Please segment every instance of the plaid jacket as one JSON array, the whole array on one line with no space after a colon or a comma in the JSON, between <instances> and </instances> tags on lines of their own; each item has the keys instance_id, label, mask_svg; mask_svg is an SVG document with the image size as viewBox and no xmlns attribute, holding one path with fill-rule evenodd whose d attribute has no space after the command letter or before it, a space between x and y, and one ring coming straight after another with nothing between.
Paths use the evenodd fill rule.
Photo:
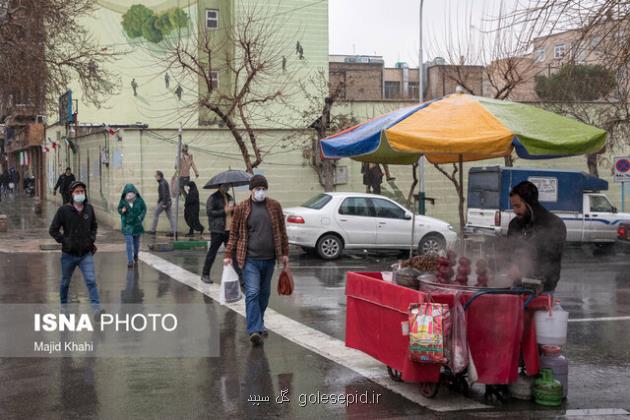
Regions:
<instances>
[{"instance_id":1,"label":"plaid jacket","mask_svg":"<svg viewBox=\"0 0 630 420\"><path fill-rule=\"evenodd\" d=\"M248 233L247 221L252 209L252 204L251 199L247 199L239 204L234 210L229 239L225 254L227 256L232 256L235 250L236 254L236 260L240 268L244 268L248 246ZM289 247L288 240L282 207L277 201L267 198L266 201L266 207L272 223L272 228L275 252L276 258L279 259L283 256L288 256L289 252Z\"/></svg>"}]
</instances>

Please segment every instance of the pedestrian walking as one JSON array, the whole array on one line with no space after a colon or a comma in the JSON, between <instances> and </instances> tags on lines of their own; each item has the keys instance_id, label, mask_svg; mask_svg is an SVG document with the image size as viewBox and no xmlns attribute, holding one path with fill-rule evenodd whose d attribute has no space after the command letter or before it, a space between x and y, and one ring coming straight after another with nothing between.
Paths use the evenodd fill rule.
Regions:
<instances>
[{"instance_id":1,"label":"pedestrian walking","mask_svg":"<svg viewBox=\"0 0 630 420\"><path fill-rule=\"evenodd\" d=\"M200 222L199 218L200 206L199 192L195 182L191 181L184 187L187 191L184 206L184 212L185 220L189 228L189 233L184 236L191 237L194 235L194 231L199 231L202 235L205 228Z\"/></svg>"},{"instance_id":2,"label":"pedestrian walking","mask_svg":"<svg viewBox=\"0 0 630 420\"><path fill-rule=\"evenodd\" d=\"M251 178L249 188L251 192L251 197L238 205L235 209L224 264L232 264L232 252L235 251L238 265L243 271L245 285L247 330L252 344L258 345L262 342L262 338L267 336L267 331L264 324L264 314L268 305L271 289L271 280L274 270L275 262L280 261L286 269L288 265L288 240L282 207L277 201L267 198L268 182L264 176L256 175Z\"/></svg>"},{"instance_id":3,"label":"pedestrian walking","mask_svg":"<svg viewBox=\"0 0 630 420\"><path fill-rule=\"evenodd\" d=\"M207 253L202 273L201 280L207 283L212 283L210 276L211 269L219 249L222 245L227 246L230 234L230 228L232 221L232 215L235 207L233 198L228 192L229 186L223 183L208 199L206 205L206 210L210 234L210 246Z\"/></svg>"},{"instance_id":4,"label":"pedestrian walking","mask_svg":"<svg viewBox=\"0 0 630 420\"><path fill-rule=\"evenodd\" d=\"M165 82L165 88L168 89L169 89L170 83L170 77L168 72L165 72L164 80Z\"/></svg>"},{"instance_id":5,"label":"pedestrian walking","mask_svg":"<svg viewBox=\"0 0 630 420\"><path fill-rule=\"evenodd\" d=\"M381 194L381 187L383 176L383 172L382 172L379 164L375 163L370 163L368 167L367 175L367 179L369 191L374 194Z\"/></svg>"},{"instance_id":6,"label":"pedestrian walking","mask_svg":"<svg viewBox=\"0 0 630 420\"><path fill-rule=\"evenodd\" d=\"M163 172L158 170L155 174L155 178L158 183L158 201L154 213L151 229L146 233L152 234L156 233L159 217L162 212L166 212L171 227L171 231L167 233L167 236L173 236L173 232L175 231L175 221L172 212L172 202L168 183L164 178Z\"/></svg>"},{"instance_id":7,"label":"pedestrian walking","mask_svg":"<svg viewBox=\"0 0 630 420\"><path fill-rule=\"evenodd\" d=\"M193 155L189 153L188 145L184 144L182 148L180 159L179 168L179 187L182 194L186 197L186 193L183 186L187 185L190 180L190 174L191 168L194 172L197 179L199 174L194 161Z\"/></svg>"},{"instance_id":8,"label":"pedestrian walking","mask_svg":"<svg viewBox=\"0 0 630 420\"><path fill-rule=\"evenodd\" d=\"M89 292L90 301L94 310L97 315L101 314L99 296L97 286L93 256L96 251L95 243L97 232L97 223L93 207L89 204L86 195L87 186L82 181L75 181L68 187L71 195L71 202L60 206L53 219L49 228L49 233L58 243L62 244L61 266L62 274L60 289L60 304L66 304L68 299L68 292L72 275L75 269L79 267Z\"/></svg>"},{"instance_id":9,"label":"pedestrian walking","mask_svg":"<svg viewBox=\"0 0 630 420\"><path fill-rule=\"evenodd\" d=\"M144 232L143 224L147 209L143 199L133 184L127 184L124 188L118 206L118 211L121 216L121 230L124 236L126 248L128 263L129 268L133 267L138 260L141 236Z\"/></svg>"},{"instance_id":10,"label":"pedestrian walking","mask_svg":"<svg viewBox=\"0 0 630 420\"><path fill-rule=\"evenodd\" d=\"M71 196L69 191L69 186L76 180L74 174L72 174L71 168L67 167L64 173L60 175L54 187L53 191L53 195L56 195L58 188L62 198L62 204L69 203L71 200Z\"/></svg>"},{"instance_id":11,"label":"pedestrian walking","mask_svg":"<svg viewBox=\"0 0 630 420\"><path fill-rule=\"evenodd\" d=\"M0 167L0 171L1 169L2 171L0 174L0 202L2 198L2 196L6 194L8 190L8 172Z\"/></svg>"},{"instance_id":12,"label":"pedestrian walking","mask_svg":"<svg viewBox=\"0 0 630 420\"><path fill-rule=\"evenodd\" d=\"M19 172L14 168L16 167L11 167L9 170L9 188L11 192L18 192L19 194L19 186L20 176Z\"/></svg>"}]
</instances>

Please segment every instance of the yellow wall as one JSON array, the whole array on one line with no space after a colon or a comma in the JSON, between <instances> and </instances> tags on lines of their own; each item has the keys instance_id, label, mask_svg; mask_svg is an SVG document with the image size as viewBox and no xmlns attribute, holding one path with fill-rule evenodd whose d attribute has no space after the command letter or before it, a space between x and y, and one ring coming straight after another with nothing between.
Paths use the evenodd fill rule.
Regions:
<instances>
[{"instance_id":1,"label":"yellow wall","mask_svg":"<svg viewBox=\"0 0 630 420\"><path fill-rule=\"evenodd\" d=\"M148 205L147 228L157 199L157 186L153 176L156 169L162 170L169 181L174 172L177 136L177 130L152 130L124 129L122 133L122 141L103 132L77 139L78 153L67 152L65 146L47 154L48 161L49 193L57 177L69 162L78 178L88 183L90 199L97 209L101 219L110 225L118 226L119 220L116 208L123 186L130 182L137 186ZM269 178L270 186L270 195L280 200L284 207L299 205L322 190L315 172L303 156L303 147L310 142L310 132L293 130L258 130L259 140L265 156L259 171ZM235 143L227 130L215 129L191 129L183 131L183 139L189 146L201 175L197 183L200 190L202 203L201 214L202 225L207 223L204 204L211 191L200 189L212 175L229 168L243 169L242 159ZM436 205L427 205L427 214L447 221L458 227L457 197L453 185L429 163L426 170L426 195L436 199ZM402 203L406 200L412 180L411 166L393 166L389 167L396 181L383 183L383 193ZM517 160L516 166L587 170L584 157L576 157L542 161ZM337 186L337 191L364 191L359 163L343 158L338 165L347 165L349 170L349 183ZM611 171L602 165L599 174L610 182L609 199L620 208L620 185L611 182ZM467 171L472 166L503 164L501 160L466 163L464 181L467 186ZM103 150L107 151L110 167L99 163L99 153ZM179 226L181 230L185 228L182 203ZM164 215L158 228L164 231L167 227ZM247 191L237 191L237 200L244 199ZM630 194L626 194L626 209L630 211ZM55 127L49 129L48 137L55 138Z\"/></svg>"}]
</instances>

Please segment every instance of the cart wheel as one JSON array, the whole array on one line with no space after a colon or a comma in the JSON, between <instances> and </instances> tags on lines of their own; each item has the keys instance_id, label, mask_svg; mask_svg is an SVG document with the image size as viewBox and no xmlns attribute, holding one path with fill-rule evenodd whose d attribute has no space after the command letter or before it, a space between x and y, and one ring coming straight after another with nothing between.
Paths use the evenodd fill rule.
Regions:
<instances>
[{"instance_id":1,"label":"cart wheel","mask_svg":"<svg viewBox=\"0 0 630 420\"><path fill-rule=\"evenodd\" d=\"M402 373L388 366L387 369L389 375L392 380L396 382L403 382L402 377Z\"/></svg>"},{"instance_id":2,"label":"cart wheel","mask_svg":"<svg viewBox=\"0 0 630 420\"><path fill-rule=\"evenodd\" d=\"M439 387L439 383L427 382L423 382L419 384L420 386L420 391L421 395L427 398L433 398L437 395Z\"/></svg>"}]
</instances>

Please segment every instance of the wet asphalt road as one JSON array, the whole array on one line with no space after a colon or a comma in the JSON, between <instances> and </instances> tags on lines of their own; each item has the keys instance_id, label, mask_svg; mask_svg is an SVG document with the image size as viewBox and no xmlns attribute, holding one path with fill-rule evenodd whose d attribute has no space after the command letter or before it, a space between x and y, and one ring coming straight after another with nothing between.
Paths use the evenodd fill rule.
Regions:
<instances>
[{"instance_id":1,"label":"wet asphalt road","mask_svg":"<svg viewBox=\"0 0 630 420\"><path fill-rule=\"evenodd\" d=\"M569 391L571 395L565 407L573 409L594 408L611 408L630 409L630 402L625 395L630 386L630 320L573 322L569 324L566 355L570 361ZM385 253L352 254L333 262L326 262L296 251L291 258L297 288L292 296L286 297L272 293L270 307L282 314L290 317L343 341L345 332L345 272L350 271L381 271L397 261L397 256ZM613 253L594 256L590 247L566 249L561 278L556 294L565 310L569 311L571 319L630 316L630 257L621 253ZM158 254L164 258L183 266L192 272L200 273L203 265L204 252L183 252ZM220 282L221 264L216 263L210 277ZM533 405L514 402L502 409L525 409Z\"/></svg>"},{"instance_id":2,"label":"wet asphalt road","mask_svg":"<svg viewBox=\"0 0 630 420\"><path fill-rule=\"evenodd\" d=\"M251 348L245 332L244 318L207 298L199 292L141 263L136 274L127 270L123 253L100 252L96 256L97 275L103 303L204 303L211 306L220 320L221 358L142 359L138 358L0 358L0 419L15 418L236 418L464 418L473 413L433 413L344 367L272 333L262 348ZM570 361L569 398L565 408L617 408L630 410L627 391L630 387L630 321L606 321L571 322L566 353ZM395 256L383 254L354 254L334 262L327 262L295 252L291 257L296 281L296 292L288 298L272 293L270 307L280 313L341 340L345 329L345 272L350 271L381 271L396 261ZM592 255L589 249L567 250L557 295L573 319L630 316L630 261L627 255ZM0 303L57 302L60 267L57 253L12 254L0 253ZM300 407L296 400L287 405L252 406L246 399L251 394L275 395L282 389L289 389L289 394L374 392L382 395L379 404L343 406L324 404ZM542 410L531 403L511 402L505 406L474 413L478 417L509 418L538 418L544 415L552 416L559 412ZM196 250L155 254L199 274L206 254ZM74 301L87 302L86 290L77 272L69 292ZM37 218L26 222L21 218L22 227L46 228ZM220 277L220 256L211 274L216 282ZM102 238L116 239L116 232L108 232ZM43 235L30 232L25 238Z\"/></svg>"},{"instance_id":3,"label":"wet asphalt road","mask_svg":"<svg viewBox=\"0 0 630 420\"><path fill-rule=\"evenodd\" d=\"M247 337L243 318L208 299L198 292L142 264L137 275L128 274L124 255L116 253L103 253L96 256L101 297L105 307L107 302L148 303L207 303L216 311L221 327L221 358L126 358L0 358L0 418L113 418L263 418L270 417L293 418L364 418L369 414L381 417L433 417L427 410L369 381L353 372L271 333L264 346L252 349ZM57 302L58 254L44 254L0 254L0 303ZM338 393L373 392L382 394L379 404L343 406L321 405L299 406L299 401L284 405L270 404L255 408L246 400L250 394L274 395L287 388L291 396L306 393ZM74 275L70 293L72 301L85 302L87 298L81 277Z\"/></svg>"}]
</instances>

